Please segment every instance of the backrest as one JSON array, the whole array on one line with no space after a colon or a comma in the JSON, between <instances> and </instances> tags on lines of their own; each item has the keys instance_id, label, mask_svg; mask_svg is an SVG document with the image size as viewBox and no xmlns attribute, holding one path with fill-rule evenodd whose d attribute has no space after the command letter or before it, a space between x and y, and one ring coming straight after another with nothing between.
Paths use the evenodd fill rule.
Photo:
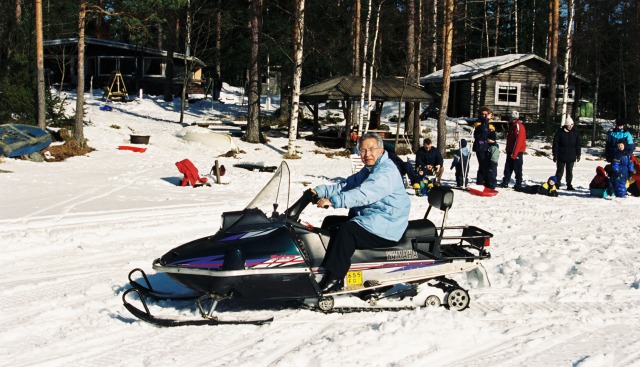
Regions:
<instances>
[{"instance_id":1,"label":"backrest","mask_svg":"<svg viewBox=\"0 0 640 367\"><path fill-rule=\"evenodd\" d=\"M189 159L185 159L183 160L175 163L179 171L183 174L189 179L198 180L199 178L199 173L197 169Z\"/></svg>"},{"instance_id":2,"label":"backrest","mask_svg":"<svg viewBox=\"0 0 640 367\"><path fill-rule=\"evenodd\" d=\"M429 205L444 211L448 209L452 206L453 202L454 192L449 188L440 186L436 186L429 191L428 196Z\"/></svg>"}]
</instances>

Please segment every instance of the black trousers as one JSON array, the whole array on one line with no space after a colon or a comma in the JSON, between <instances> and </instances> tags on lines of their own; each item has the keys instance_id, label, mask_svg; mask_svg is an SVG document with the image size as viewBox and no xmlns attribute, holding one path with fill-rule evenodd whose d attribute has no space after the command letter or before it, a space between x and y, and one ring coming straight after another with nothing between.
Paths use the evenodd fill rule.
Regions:
<instances>
[{"instance_id":1,"label":"black trousers","mask_svg":"<svg viewBox=\"0 0 640 367\"><path fill-rule=\"evenodd\" d=\"M330 223L335 227L331 228L327 222L327 229L336 229L332 233L328 248L323 261L322 266L332 275L337 278L344 278L346 275L351 265L351 258L356 249L368 249L390 247L395 245L396 241L385 239L374 234L368 231L355 222L351 221L344 221L341 223ZM326 219L321 227L325 228ZM332 216L337 221L338 217ZM341 217L346 219L348 217Z\"/></svg>"},{"instance_id":2,"label":"black trousers","mask_svg":"<svg viewBox=\"0 0 640 367\"><path fill-rule=\"evenodd\" d=\"M504 174L502 182L508 184L510 180L512 173L515 173L515 186L522 186L523 154L522 152L518 154L516 159L512 159L510 153L507 153L504 170Z\"/></svg>"},{"instance_id":3,"label":"black trousers","mask_svg":"<svg viewBox=\"0 0 640 367\"><path fill-rule=\"evenodd\" d=\"M556 183L557 187L560 187L560 182L562 181L564 170L565 172L565 165L566 167L566 182L567 186L572 184L573 172L573 168L575 161L573 162L565 162L558 160L556 163L557 168L556 173L555 175L557 179Z\"/></svg>"}]
</instances>

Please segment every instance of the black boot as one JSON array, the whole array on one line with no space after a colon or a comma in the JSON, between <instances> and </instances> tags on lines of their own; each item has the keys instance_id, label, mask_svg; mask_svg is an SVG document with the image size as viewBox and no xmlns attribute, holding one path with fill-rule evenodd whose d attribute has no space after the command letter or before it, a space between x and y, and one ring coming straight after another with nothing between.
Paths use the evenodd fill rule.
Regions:
<instances>
[{"instance_id":1,"label":"black boot","mask_svg":"<svg viewBox=\"0 0 640 367\"><path fill-rule=\"evenodd\" d=\"M322 293L328 293L339 290L343 287L344 283L342 278L338 278L334 276L330 273L326 273L320 282L319 285Z\"/></svg>"}]
</instances>

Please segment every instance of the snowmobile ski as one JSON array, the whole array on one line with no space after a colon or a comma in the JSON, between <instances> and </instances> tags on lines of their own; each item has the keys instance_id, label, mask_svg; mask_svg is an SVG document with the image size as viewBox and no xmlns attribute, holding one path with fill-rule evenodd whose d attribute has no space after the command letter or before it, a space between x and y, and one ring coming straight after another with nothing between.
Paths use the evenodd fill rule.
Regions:
<instances>
[{"instance_id":1,"label":"snowmobile ski","mask_svg":"<svg viewBox=\"0 0 640 367\"><path fill-rule=\"evenodd\" d=\"M216 317L212 317L206 314L199 303L198 303L203 319L191 319L163 318L152 315L146 303L143 293L134 288L131 288L124 292L122 298L125 308L136 317L141 320L160 327L193 326L198 326L207 325L211 326L222 325L262 325L273 321L273 317L263 319L245 320L241 319L231 320L221 320ZM132 292L137 293L144 308L144 311L134 306L126 300L126 296Z\"/></svg>"}]
</instances>

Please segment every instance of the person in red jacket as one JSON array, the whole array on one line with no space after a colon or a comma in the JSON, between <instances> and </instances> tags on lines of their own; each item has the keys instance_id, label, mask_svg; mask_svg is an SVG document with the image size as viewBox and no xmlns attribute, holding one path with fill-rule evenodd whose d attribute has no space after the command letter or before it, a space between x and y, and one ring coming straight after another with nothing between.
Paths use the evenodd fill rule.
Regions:
<instances>
[{"instance_id":1,"label":"person in red jacket","mask_svg":"<svg viewBox=\"0 0 640 367\"><path fill-rule=\"evenodd\" d=\"M519 113L516 111L512 111L509 116L509 129L507 133L506 152L506 160L504 170L504 176L500 185L500 187L507 188L511 178L512 173L515 173L515 183L514 188L520 188L522 184L523 155L526 149L526 130L519 118Z\"/></svg>"}]
</instances>

